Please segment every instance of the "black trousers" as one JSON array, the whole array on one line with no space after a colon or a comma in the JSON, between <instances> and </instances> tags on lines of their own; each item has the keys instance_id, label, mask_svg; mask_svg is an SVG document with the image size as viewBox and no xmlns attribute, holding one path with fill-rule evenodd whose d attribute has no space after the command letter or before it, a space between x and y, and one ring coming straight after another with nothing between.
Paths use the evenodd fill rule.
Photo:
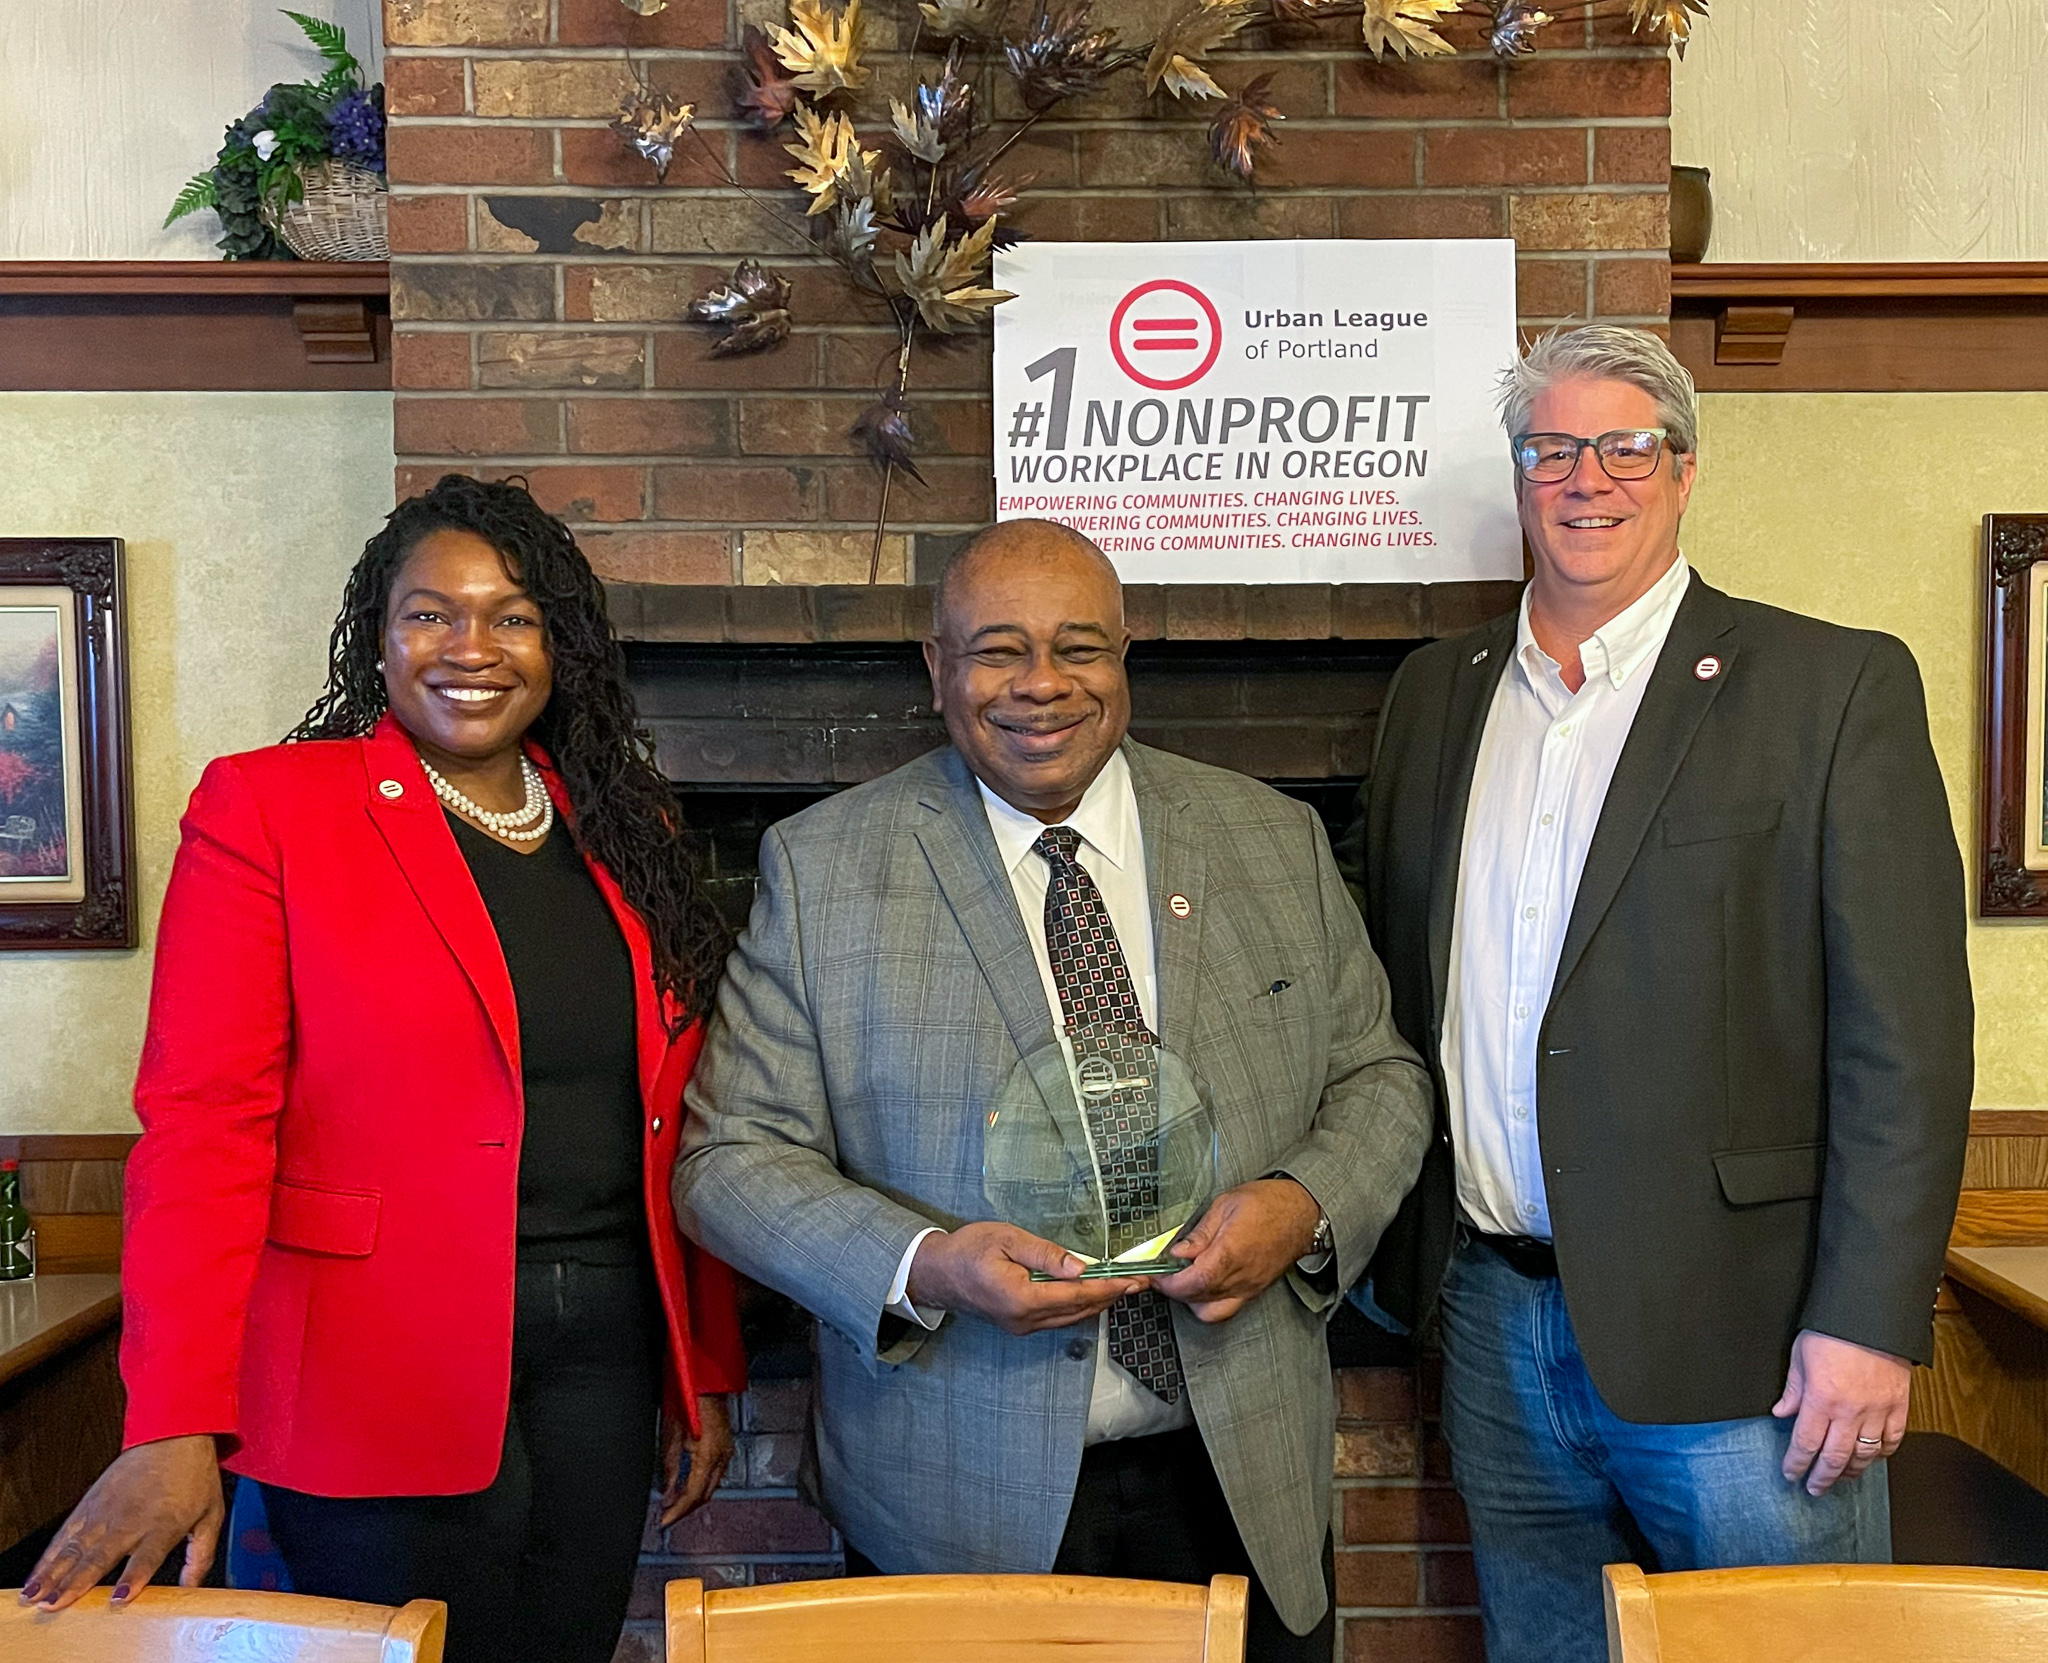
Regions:
<instances>
[{"instance_id":1,"label":"black trousers","mask_svg":"<svg viewBox=\"0 0 2048 1663\"><path fill-rule=\"evenodd\" d=\"M1236 1527L1198 1430L1187 1430L1096 1444L1085 1450L1074 1499L1053 1570L1055 1574L1120 1577L1203 1584L1217 1574L1244 1574L1250 1581L1246 1663L1331 1663L1335 1628L1333 1546L1326 1535L1321 1571L1330 1603L1321 1621L1307 1635L1296 1636L1282 1623L1262 1585ZM845 1553L849 1575L878 1574L874 1564L849 1544Z\"/></svg>"},{"instance_id":2,"label":"black trousers","mask_svg":"<svg viewBox=\"0 0 2048 1663\"><path fill-rule=\"evenodd\" d=\"M490 1487L474 1494L440 1497L325 1498L264 1485L269 1527L296 1592L393 1605L415 1598L443 1599L450 1606L446 1663L610 1663L627 1609L655 1470L663 1333L650 1265L521 1260L517 1282L511 1403L500 1470Z\"/></svg>"}]
</instances>

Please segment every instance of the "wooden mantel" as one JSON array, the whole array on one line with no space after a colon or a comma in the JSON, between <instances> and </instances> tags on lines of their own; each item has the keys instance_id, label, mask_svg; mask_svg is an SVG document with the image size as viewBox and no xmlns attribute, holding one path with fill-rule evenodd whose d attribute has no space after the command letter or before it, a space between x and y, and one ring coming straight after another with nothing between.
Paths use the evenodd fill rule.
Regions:
<instances>
[{"instance_id":1,"label":"wooden mantel","mask_svg":"<svg viewBox=\"0 0 2048 1663\"><path fill-rule=\"evenodd\" d=\"M389 277L383 262L0 262L0 389L384 389L389 387ZM1672 345L1705 391L2048 391L2048 262L1856 263L1709 263L1671 267Z\"/></svg>"},{"instance_id":2,"label":"wooden mantel","mask_svg":"<svg viewBox=\"0 0 2048 1663\"><path fill-rule=\"evenodd\" d=\"M0 261L0 390L381 390L389 388L389 274L384 262L206 261Z\"/></svg>"},{"instance_id":3,"label":"wooden mantel","mask_svg":"<svg viewBox=\"0 0 2048 1663\"><path fill-rule=\"evenodd\" d=\"M1703 391L2048 391L2048 262L1954 262L1950 263L1709 263L1672 266L1672 345Z\"/></svg>"}]
</instances>

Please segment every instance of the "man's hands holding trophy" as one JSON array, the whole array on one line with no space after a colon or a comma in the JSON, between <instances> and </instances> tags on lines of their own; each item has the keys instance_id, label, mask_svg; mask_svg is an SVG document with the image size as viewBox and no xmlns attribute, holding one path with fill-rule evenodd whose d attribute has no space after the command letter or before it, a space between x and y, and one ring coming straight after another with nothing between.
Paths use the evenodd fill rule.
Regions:
<instances>
[{"instance_id":1,"label":"man's hands holding trophy","mask_svg":"<svg viewBox=\"0 0 2048 1663\"><path fill-rule=\"evenodd\" d=\"M1261 1178L1215 1196L1217 1144L1209 1091L1184 1061L1144 1030L1078 1029L1022 1061L989 1114L984 1136L984 1196L1006 1222L979 1222L927 1237L913 1260L908 1297L919 1307L973 1312L1017 1335L1091 1320L1118 1299L1149 1285L1208 1323L1228 1320L1311 1249L1321 1214L1306 1190L1289 1178Z\"/></svg>"}]
</instances>

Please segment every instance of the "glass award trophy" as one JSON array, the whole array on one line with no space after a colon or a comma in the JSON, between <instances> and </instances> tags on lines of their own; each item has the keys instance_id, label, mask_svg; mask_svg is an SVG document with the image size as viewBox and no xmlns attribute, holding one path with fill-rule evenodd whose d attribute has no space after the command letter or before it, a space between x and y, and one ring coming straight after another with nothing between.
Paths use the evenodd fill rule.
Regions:
<instances>
[{"instance_id":1,"label":"glass award trophy","mask_svg":"<svg viewBox=\"0 0 2048 1663\"><path fill-rule=\"evenodd\" d=\"M1140 1027L1081 1027L1022 1059L989 1111L984 1137L984 1196L997 1217L1061 1246L1085 1262L1084 1277L1170 1274L1186 1264L1166 1251L1202 1214L1214 1194L1217 1163L1215 1119L1208 1089L1185 1061Z\"/></svg>"}]
</instances>

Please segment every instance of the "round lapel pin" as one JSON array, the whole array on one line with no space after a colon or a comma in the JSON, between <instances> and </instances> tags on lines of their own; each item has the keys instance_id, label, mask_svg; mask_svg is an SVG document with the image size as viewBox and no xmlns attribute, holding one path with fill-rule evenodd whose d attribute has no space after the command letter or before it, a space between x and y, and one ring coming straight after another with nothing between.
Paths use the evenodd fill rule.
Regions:
<instances>
[{"instance_id":1,"label":"round lapel pin","mask_svg":"<svg viewBox=\"0 0 2048 1663\"><path fill-rule=\"evenodd\" d=\"M388 799L397 799L403 795L404 787L402 783L394 779L384 779L379 784L378 789L381 795Z\"/></svg>"},{"instance_id":2,"label":"round lapel pin","mask_svg":"<svg viewBox=\"0 0 2048 1663\"><path fill-rule=\"evenodd\" d=\"M1168 909L1177 918L1184 919L1191 915L1191 903L1184 894L1175 893L1168 898Z\"/></svg>"},{"instance_id":3,"label":"round lapel pin","mask_svg":"<svg viewBox=\"0 0 2048 1663\"><path fill-rule=\"evenodd\" d=\"M1723 663L1712 654L1701 658L1694 667L1694 673L1697 679L1704 681L1712 679L1720 673Z\"/></svg>"}]
</instances>

